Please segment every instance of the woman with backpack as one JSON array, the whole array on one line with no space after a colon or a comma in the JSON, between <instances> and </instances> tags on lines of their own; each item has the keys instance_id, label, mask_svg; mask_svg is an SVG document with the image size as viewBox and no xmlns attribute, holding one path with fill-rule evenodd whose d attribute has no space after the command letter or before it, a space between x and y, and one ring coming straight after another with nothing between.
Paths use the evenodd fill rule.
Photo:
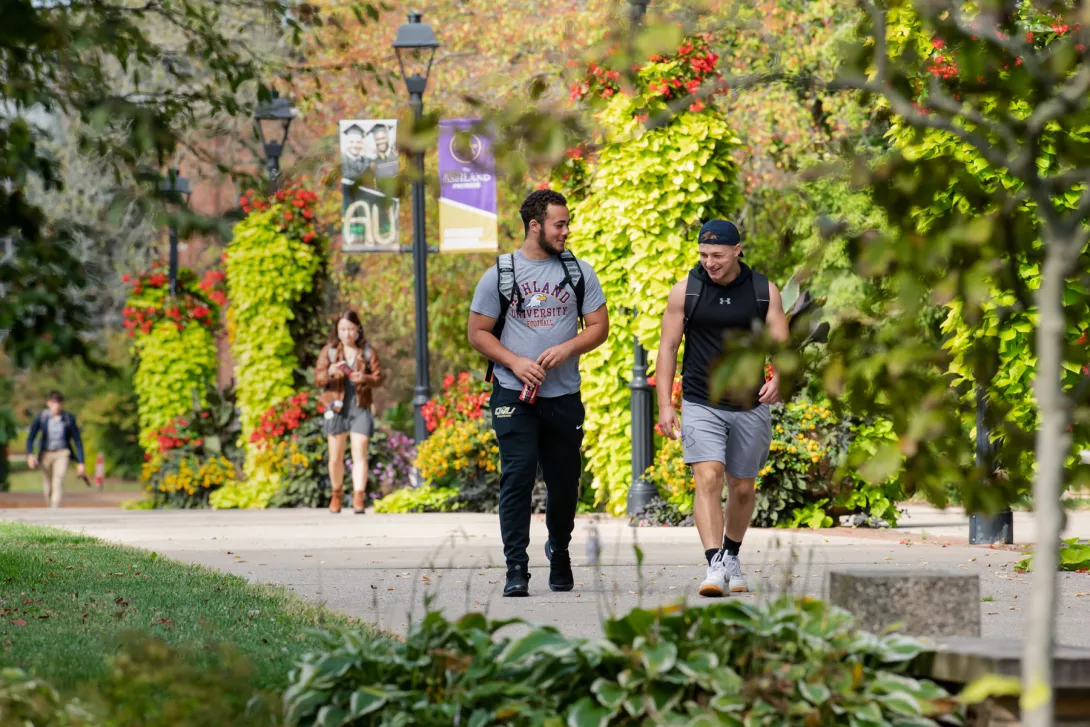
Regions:
<instances>
[{"instance_id":1,"label":"woman with backpack","mask_svg":"<svg viewBox=\"0 0 1090 727\"><path fill-rule=\"evenodd\" d=\"M329 448L329 473L332 486L332 497L329 508L332 513L340 513L342 504L346 444L351 441L353 489L353 511L363 515L365 508L364 498L368 473L368 446L375 427L371 407L373 401L372 390L381 383L382 374L379 359L368 342L359 315L354 311L348 310L337 317L327 344L323 348L316 363L315 384L323 390L320 399L325 407L325 427Z\"/></svg>"}]
</instances>

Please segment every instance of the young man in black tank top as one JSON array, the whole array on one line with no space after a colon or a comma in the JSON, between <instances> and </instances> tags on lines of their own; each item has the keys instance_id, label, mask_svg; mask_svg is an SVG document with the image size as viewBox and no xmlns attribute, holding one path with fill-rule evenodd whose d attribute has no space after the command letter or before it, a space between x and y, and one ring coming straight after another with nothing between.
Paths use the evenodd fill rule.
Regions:
<instances>
[{"instance_id":1,"label":"young man in black tank top","mask_svg":"<svg viewBox=\"0 0 1090 727\"><path fill-rule=\"evenodd\" d=\"M771 438L771 424L768 405L779 401L778 377L754 382L751 393L728 393L715 400L711 395L711 376L722 353L724 340L732 335L743 335L763 326L775 340L787 341L788 328L778 288L742 262L741 234L732 222L714 219L703 226L699 238L700 264L671 289L664 315L656 369L660 430L667 438L682 439L686 464L691 466L695 482L694 516L708 565L707 577L699 588L702 596L718 596L747 590L738 555L741 543L753 515L755 478L767 460ZM677 355L683 336L687 345L683 365L683 407L680 425L672 400L672 386L677 364ZM729 491L725 511L720 507L724 478Z\"/></svg>"}]
</instances>

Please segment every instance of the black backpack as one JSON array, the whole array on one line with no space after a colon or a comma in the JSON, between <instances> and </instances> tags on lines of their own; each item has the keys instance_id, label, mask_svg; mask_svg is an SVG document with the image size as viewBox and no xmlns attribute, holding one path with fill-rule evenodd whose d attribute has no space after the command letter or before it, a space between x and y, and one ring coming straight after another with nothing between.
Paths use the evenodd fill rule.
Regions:
<instances>
[{"instance_id":1,"label":"black backpack","mask_svg":"<svg viewBox=\"0 0 1090 727\"><path fill-rule=\"evenodd\" d=\"M497 255L497 286L500 302L500 313L491 332L499 340L505 326L507 314L513 305L519 313L523 310L523 296L516 284L513 253ZM580 326L584 324L583 315L583 305L585 293L585 280L580 266L575 256L566 250L559 255L559 259L565 271L565 275L559 287L570 287L575 293ZM494 362L489 362L484 380L491 382L493 378Z\"/></svg>"},{"instance_id":2,"label":"black backpack","mask_svg":"<svg viewBox=\"0 0 1090 727\"><path fill-rule=\"evenodd\" d=\"M687 279L684 309L684 330L687 330L690 319L695 312L706 287L703 281L691 272ZM751 269L751 281L761 323L764 326L769 306L769 279L763 274Z\"/></svg>"}]
</instances>

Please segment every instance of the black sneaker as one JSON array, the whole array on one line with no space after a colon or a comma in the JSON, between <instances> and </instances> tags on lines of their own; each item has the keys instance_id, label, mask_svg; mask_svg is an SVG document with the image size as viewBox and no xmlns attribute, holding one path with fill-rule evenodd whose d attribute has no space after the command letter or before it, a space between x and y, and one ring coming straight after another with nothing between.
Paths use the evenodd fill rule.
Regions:
<instances>
[{"instance_id":1,"label":"black sneaker","mask_svg":"<svg viewBox=\"0 0 1090 727\"><path fill-rule=\"evenodd\" d=\"M529 595L528 586L530 575L528 571L519 569L508 570L506 582L503 594L504 597L526 597Z\"/></svg>"},{"instance_id":2,"label":"black sneaker","mask_svg":"<svg viewBox=\"0 0 1090 727\"><path fill-rule=\"evenodd\" d=\"M545 547L545 554L550 563L549 586L552 591L563 592L571 591L574 586L574 578L571 566L570 554L568 550L554 550L551 541L547 541Z\"/></svg>"}]
</instances>

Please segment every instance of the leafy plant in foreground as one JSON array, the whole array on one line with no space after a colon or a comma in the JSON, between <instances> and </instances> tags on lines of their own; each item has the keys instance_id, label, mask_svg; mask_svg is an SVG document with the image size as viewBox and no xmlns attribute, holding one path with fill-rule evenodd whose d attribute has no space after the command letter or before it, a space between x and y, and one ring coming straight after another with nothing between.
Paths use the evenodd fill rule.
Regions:
<instances>
[{"instance_id":1,"label":"leafy plant in foreground","mask_svg":"<svg viewBox=\"0 0 1090 727\"><path fill-rule=\"evenodd\" d=\"M897 634L877 636L854 630L850 614L816 600L785 597L760 606L733 601L692 609L676 606L656 611L637 609L604 625L605 637L599 643L566 637L553 628L508 621L493 621L473 612L454 622L431 610L403 641L350 632L327 634L324 651L308 654L294 671L283 701L289 722L370 725L510 725L542 727L620 725L710 725L961 724L961 707L939 685L905 675L911 661L925 649L920 642ZM529 629L517 636L499 635L500 630L517 623Z\"/></svg>"}]
</instances>

